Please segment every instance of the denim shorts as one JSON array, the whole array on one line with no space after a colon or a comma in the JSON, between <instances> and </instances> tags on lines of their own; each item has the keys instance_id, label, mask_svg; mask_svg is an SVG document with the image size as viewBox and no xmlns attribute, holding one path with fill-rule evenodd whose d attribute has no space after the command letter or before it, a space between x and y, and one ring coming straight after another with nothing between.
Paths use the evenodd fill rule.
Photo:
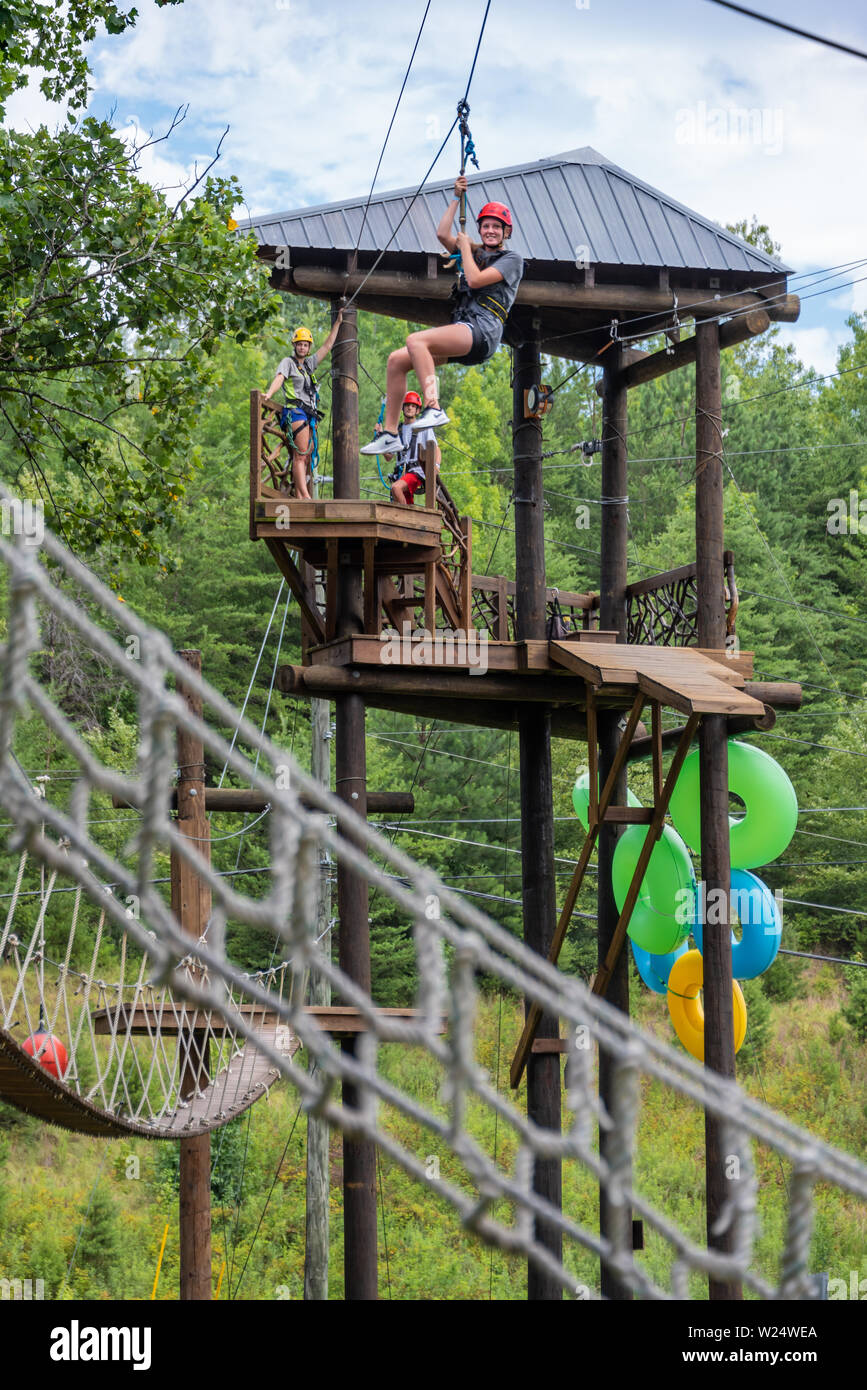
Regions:
<instances>
[{"instance_id":1,"label":"denim shorts","mask_svg":"<svg viewBox=\"0 0 867 1390\"><path fill-rule=\"evenodd\" d=\"M455 356L448 358L448 362L466 366L479 365L489 359L499 346L499 342L491 345L489 340L474 321L465 318L455 321L469 327L472 333L472 346L464 356Z\"/></svg>"}]
</instances>

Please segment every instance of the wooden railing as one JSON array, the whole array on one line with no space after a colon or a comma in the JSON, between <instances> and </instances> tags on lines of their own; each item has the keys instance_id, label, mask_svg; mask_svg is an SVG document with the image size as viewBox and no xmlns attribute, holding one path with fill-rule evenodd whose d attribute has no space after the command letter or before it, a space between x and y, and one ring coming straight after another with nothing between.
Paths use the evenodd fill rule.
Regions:
<instances>
[{"instance_id":1,"label":"wooden railing","mask_svg":"<svg viewBox=\"0 0 867 1390\"><path fill-rule=\"evenodd\" d=\"M281 428L279 422L283 406L278 401L265 400L263 392L253 391L251 395L251 501L290 495L293 491L291 442L289 434Z\"/></svg>"},{"instance_id":2,"label":"wooden railing","mask_svg":"<svg viewBox=\"0 0 867 1390\"><path fill-rule=\"evenodd\" d=\"M627 642L640 645L686 646L698 645L696 566L695 562L627 586ZM726 632L728 638L734 638L737 610L739 601L735 577L733 552L727 550L724 555L724 572L720 579L724 586L726 610Z\"/></svg>"},{"instance_id":3,"label":"wooden railing","mask_svg":"<svg viewBox=\"0 0 867 1390\"><path fill-rule=\"evenodd\" d=\"M487 630L492 640L516 640L515 609L516 583L501 576L482 576L473 574L472 578L473 626L480 630ZM546 593L548 619L562 614L567 626L574 631L588 631L598 626L599 598L597 594L583 594L549 588Z\"/></svg>"}]
</instances>

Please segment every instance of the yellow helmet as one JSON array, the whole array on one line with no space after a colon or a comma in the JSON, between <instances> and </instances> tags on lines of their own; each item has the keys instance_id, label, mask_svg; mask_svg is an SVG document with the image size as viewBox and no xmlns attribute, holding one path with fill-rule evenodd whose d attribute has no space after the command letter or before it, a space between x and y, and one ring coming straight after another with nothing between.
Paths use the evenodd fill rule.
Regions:
<instances>
[{"instance_id":1,"label":"yellow helmet","mask_svg":"<svg viewBox=\"0 0 867 1390\"><path fill-rule=\"evenodd\" d=\"M313 337L309 329L305 327L298 327L293 334L292 341L293 345L299 342L306 342L313 345Z\"/></svg>"}]
</instances>

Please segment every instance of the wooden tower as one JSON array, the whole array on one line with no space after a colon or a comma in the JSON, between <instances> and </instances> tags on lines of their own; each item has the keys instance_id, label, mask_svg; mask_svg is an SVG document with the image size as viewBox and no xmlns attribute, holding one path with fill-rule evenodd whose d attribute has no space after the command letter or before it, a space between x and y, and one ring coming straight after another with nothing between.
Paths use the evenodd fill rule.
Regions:
<instances>
[{"instance_id":1,"label":"wooden tower","mask_svg":"<svg viewBox=\"0 0 867 1390\"><path fill-rule=\"evenodd\" d=\"M358 293L335 344L333 371L334 500L298 502L288 494L285 453L273 406L251 393L251 539L263 539L300 605L304 642L302 666L282 668L278 680L286 694L333 699L337 707L337 792L365 813L364 706L519 731L524 938L533 949L556 962L592 851L599 850L597 993L629 1012L626 929L682 760L696 738L701 751L702 876L709 888L729 889L727 739L732 732L772 727L775 707L800 704L800 687L752 681L752 654L732 651L737 605L733 555L724 550L720 352L798 316L799 302L787 292L787 268L615 166L590 148L470 179L469 207L494 198L511 206L517 227L511 245L525 257L525 273L504 337L514 351L513 440L516 580L473 573L471 520L458 514L445 487L428 467L425 505L408 508L359 498L356 308L428 325L449 322L452 276L442 270L434 231L450 197L451 182L375 196L362 226L363 198L256 219L252 224L278 290L335 302ZM602 506L600 590L558 595L577 631L567 640L546 639L554 596L545 579L541 418L532 408L532 390L540 385L543 353L602 364L602 496L623 504ZM659 376L694 364L696 419L696 563L632 584L627 583L628 391ZM591 778L590 828L564 903L556 901L551 735L586 741ZM346 1142L347 1297L376 1297L376 1221L372 1146ZM513 1087L527 1074L528 1114L541 1126L559 1130L562 1087L559 1021L530 1008L511 1070ZM734 1076L730 930L728 921L704 926L706 1066ZM383 657L382 622L389 626L488 632L486 675L449 656L424 667ZM366 887L344 869L338 881L341 963L358 983L370 984ZM611 892L611 864L620 828L636 821L651 827L621 914ZM727 1189L716 1121L707 1119L707 1240L720 1249L727 1238L712 1233ZM653 806L627 807L626 763L649 752L653 759ZM533 1186L557 1206L561 1200L560 1162L536 1160ZM621 342L637 320L647 337L665 332L669 346L649 355ZM530 1266L528 1297L560 1299L557 1282ZM610 1299L631 1297L623 1283L603 1267L601 1292ZM601 1197L600 1228L607 1236L625 1218ZM537 1237L559 1256L560 1234L538 1224ZM738 1285L711 1282L711 1298L739 1298ZM662 734L662 708L679 712L681 727ZM609 1095L610 1077L603 1063L599 1074L602 1100ZM661 761L666 744L676 749L667 778ZM325 579L324 611L315 598L317 575Z\"/></svg>"}]
</instances>

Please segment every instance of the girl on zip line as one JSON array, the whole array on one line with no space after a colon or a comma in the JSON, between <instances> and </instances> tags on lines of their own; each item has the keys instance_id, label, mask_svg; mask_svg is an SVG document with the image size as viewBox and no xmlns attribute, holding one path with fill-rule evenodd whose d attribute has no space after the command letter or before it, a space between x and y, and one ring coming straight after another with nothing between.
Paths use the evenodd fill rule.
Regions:
<instances>
[{"instance_id":1,"label":"girl on zip line","mask_svg":"<svg viewBox=\"0 0 867 1390\"><path fill-rule=\"evenodd\" d=\"M323 344L313 353L313 336L307 327L298 327L292 336L293 356L281 359L275 376L263 399L268 401L279 387L283 386L294 455L292 469L296 498L311 500L308 485L308 465L311 448L311 427L321 415L317 408L318 391L313 372L329 354L344 316L341 308Z\"/></svg>"},{"instance_id":2,"label":"girl on zip line","mask_svg":"<svg viewBox=\"0 0 867 1390\"><path fill-rule=\"evenodd\" d=\"M449 253L460 252L462 267L451 324L408 334L405 347L390 354L387 369L387 400L383 432L361 449L362 454L391 453L399 452L398 420L409 370L414 370L423 391L424 408L412 424L412 430L435 429L449 422L439 405L436 367L447 361L476 366L489 359L500 345L505 324L523 274L523 258L506 247L513 228L510 210L498 201L485 204L477 217L481 244L472 242L465 233L452 234L454 219L468 184L463 174L454 183L455 196L443 216L436 232L439 240Z\"/></svg>"}]
</instances>

